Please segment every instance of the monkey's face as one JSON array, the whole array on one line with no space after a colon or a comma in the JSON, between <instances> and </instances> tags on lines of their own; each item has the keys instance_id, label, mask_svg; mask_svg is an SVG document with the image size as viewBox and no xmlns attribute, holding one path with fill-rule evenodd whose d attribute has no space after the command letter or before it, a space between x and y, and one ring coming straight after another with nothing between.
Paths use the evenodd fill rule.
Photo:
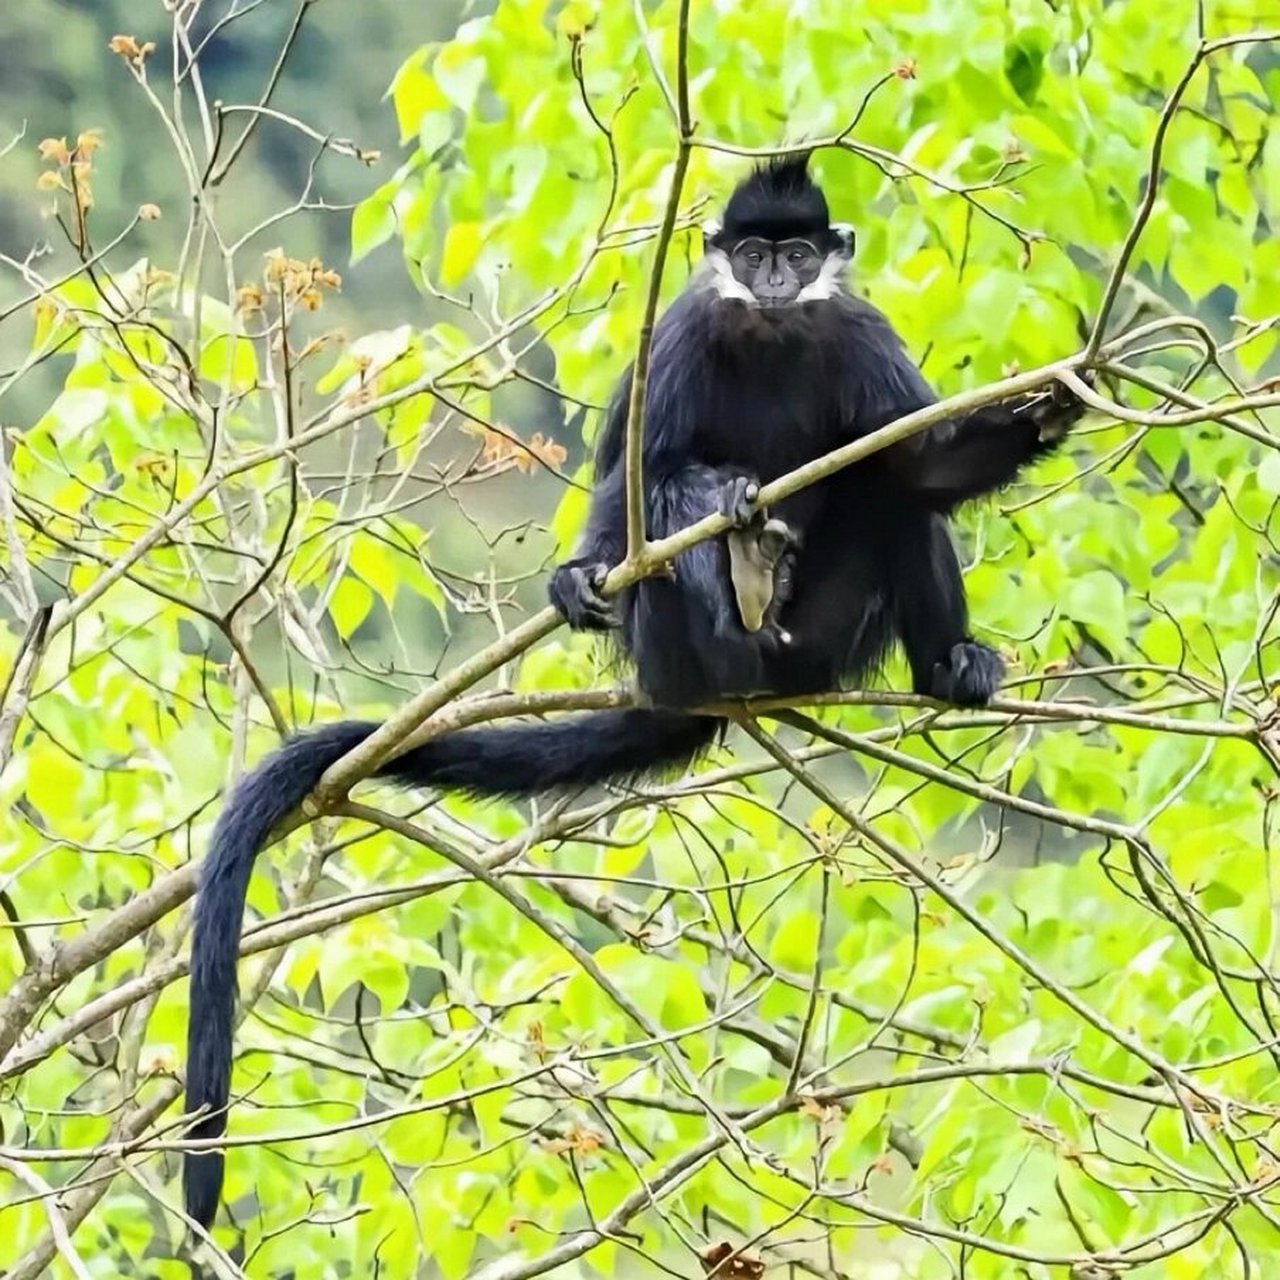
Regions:
<instances>
[{"instance_id":1,"label":"monkey's face","mask_svg":"<svg viewBox=\"0 0 1280 1280\"><path fill-rule=\"evenodd\" d=\"M725 235L713 229L703 242L716 291L721 298L739 300L761 310L783 311L798 304L831 298L841 285L842 276L852 255L852 229L837 225L823 235L821 246L812 238L797 236L775 239L752 235L726 242Z\"/></svg>"},{"instance_id":2,"label":"monkey's face","mask_svg":"<svg viewBox=\"0 0 1280 1280\"><path fill-rule=\"evenodd\" d=\"M825 257L812 242L800 238L772 241L750 236L736 244L729 254L733 277L750 291L759 306L769 308L789 305L795 302L804 288L818 280Z\"/></svg>"}]
</instances>

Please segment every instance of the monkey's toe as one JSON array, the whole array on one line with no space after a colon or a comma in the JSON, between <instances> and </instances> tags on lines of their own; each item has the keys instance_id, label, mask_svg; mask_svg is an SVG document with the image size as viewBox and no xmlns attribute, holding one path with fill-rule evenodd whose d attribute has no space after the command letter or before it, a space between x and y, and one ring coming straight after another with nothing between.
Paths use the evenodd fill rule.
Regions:
<instances>
[{"instance_id":1,"label":"monkey's toe","mask_svg":"<svg viewBox=\"0 0 1280 1280\"><path fill-rule=\"evenodd\" d=\"M963 641L953 646L945 662L935 663L929 695L961 707L984 707L999 689L1004 673L1004 664L998 653L989 647L973 641Z\"/></svg>"}]
</instances>

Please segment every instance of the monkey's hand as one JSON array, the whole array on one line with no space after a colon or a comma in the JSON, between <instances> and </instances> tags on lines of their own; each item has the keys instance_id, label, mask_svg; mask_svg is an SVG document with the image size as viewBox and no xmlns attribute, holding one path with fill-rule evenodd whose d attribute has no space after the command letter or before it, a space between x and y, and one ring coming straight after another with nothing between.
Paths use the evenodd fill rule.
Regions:
<instances>
[{"instance_id":1,"label":"monkey's hand","mask_svg":"<svg viewBox=\"0 0 1280 1280\"><path fill-rule=\"evenodd\" d=\"M735 529L747 529L759 515L755 505L760 489L758 481L746 476L738 476L727 482L721 492L720 499L720 513L733 521Z\"/></svg>"},{"instance_id":2,"label":"monkey's hand","mask_svg":"<svg viewBox=\"0 0 1280 1280\"><path fill-rule=\"evenodd\" d=\"M610 569L605 563L570 561L558 567L553 573L548 586L550 600L572 629L602 631L616 628L621 624L613 602L602 597L600 590Z\"/></svg>"},{"instance_id":3,"label":"monkey's hand","mask_svg":"<svg viewBox=\"0 0 1280 1280\"><path fill-rule=\"evenodd\" d=\"M1040 440L1045 443L1055 443L1063 438L1069 430L1086 413L1086 406L1070 388L1055 379L1049 387L1020 398L1015 404L1014 412L1019 417L1027 418L1037 427ZM1095 382L1095 376L1091 370L1077 370L1077 376L1091 388Z\"/></svg>"}]
</instances>

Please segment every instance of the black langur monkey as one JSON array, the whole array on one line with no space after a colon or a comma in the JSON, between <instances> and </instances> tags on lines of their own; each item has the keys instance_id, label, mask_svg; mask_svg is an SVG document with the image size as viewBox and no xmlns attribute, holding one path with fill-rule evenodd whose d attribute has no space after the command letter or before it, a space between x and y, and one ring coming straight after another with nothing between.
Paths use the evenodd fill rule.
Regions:
<instances>
[{"instance_id":1,"label":"black langur monkey","mask_svg":"<svg viewBox=\"0 0 1280 1280\"><path fill-rule=\"evenodd\" d=\"M741 182L705 243L705 262L655 328L643 429L643 467L649 536L660 539L717 510L746 531L747 577L735 580L726 537L705 542L677 557L672 577L650 577L606 601L598 588L625 551L624 435L631 374L624 375L599 439L592 506L579 552L551 577L550 598L572 627L616 631L634 666L645 707L577 714L553 721L464 729L429 741L382 765L375 776L397 783L515 798L683 767L712 742L724 721L688 709L744 695L797 695L834 690L875 670L896 638L906 652L915 691L961 706L984 705L1003 675L999 655L969 636L963 581L945 517L960 504L1006 484L1026 462L1048 451L1083 412L1079 402L1061 387L982 408L896 444L787 499L764 523L753 506L758 486L936 399L884 314L848 292L844 281L854 242L849 228L831 224L824 195L807 173L807 156L767 163ZM294 738L239 782L220 816L202 872L195 912L186 1095L188 1112L204 1109L190 1136L208 1139L222 1135L229 1098L238 944L250 870L272 831L313 789L326 769L378 727L349 720ZM222 1153L188 1154L183 1175L187 1213L206 1226L214 1216L223 1178Z\"/></svg>"}]
</instances>

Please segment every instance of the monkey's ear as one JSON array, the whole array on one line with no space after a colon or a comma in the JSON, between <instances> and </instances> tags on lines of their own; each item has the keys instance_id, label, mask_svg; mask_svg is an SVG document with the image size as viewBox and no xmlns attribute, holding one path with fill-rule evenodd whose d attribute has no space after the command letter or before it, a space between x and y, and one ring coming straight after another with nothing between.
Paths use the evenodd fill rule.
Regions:
<instances>
[{"instance_id":1,"label":"monkey's ear","mask_svg":"<svg viewBox=\"0 0 1280 1280\"><path fill-rule=\"evenodd\" d=\"M722 225L717 219L709 219L702 224L701 228L703 239L704 256L719 247L714 243L722 229Z\"/></svg>"},{"instance_id":2,"label":"monkey's ear","mask_svg":"<svg viewBox=\"0 0 1280 1280\"><path fill-rule=\"evenodd\" d=\"M851 224L845 223L832 223L830 229L836 244L835 252L847 260L852 258L855 242L855 233Z\"/></svg>"}]
</instances>

